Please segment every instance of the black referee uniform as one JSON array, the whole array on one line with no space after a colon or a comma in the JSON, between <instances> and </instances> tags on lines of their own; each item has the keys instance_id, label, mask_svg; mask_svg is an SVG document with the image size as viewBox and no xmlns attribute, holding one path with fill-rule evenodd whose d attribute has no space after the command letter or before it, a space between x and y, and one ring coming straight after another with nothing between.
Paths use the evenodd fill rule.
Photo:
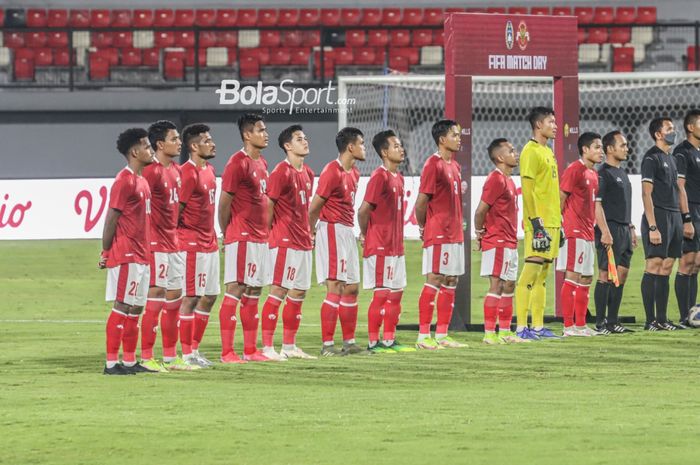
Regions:
<instances>
[{"instance_id":1,"label":"black referee uniform","mask_svg":"<svg viewBox=\"0 0 700 465\"><path fill-rule=\"evenodd\" d=\"M631 183L625 170L603 162L598 171L599 189L596 201L600 202L605 214L607 225L613 240L612 248L616 265L629 269L633 250L631 234L634 234L631 222ZM624 328L618 324L618 316L624 284L616 287L610 282L597 281L594 293L594 298L596 309L596 329L602 330L607 321L606 329L612 332L624 332ZM608 258L607 251L601 242L602 231L596 225L595 230L595 240L599 269L608 272Z\"/></svg>"}]
</instances>

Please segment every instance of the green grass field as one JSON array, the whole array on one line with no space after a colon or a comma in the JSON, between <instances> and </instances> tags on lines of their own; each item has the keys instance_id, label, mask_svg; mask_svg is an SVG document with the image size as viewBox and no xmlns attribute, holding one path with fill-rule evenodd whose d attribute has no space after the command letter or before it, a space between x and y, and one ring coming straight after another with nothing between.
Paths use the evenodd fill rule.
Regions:
<instances>
[{"instance_id":1,"label":"green grass field","mask_svg":"<svg viewBox=\"0 0 700 465\"><path fill-rule=\"evenodd\" d=\"M104 324L110 304L103 302L105 273L96 269L98 241L0 241L0 430L3 442L0 464L108 464L364 464L375 462L398 464L666 464L695 463L694 439L699 416L694 401L700 363L700 331L648 333L504 346L481 346L479 333L458 333L457 339L470 342L471 349L418 353L214 367L205 371L117 378L103 376ZM402 323L417 322L417 296L421 288L419 244L407 243L409 286L405 295ZM311 352L318 350L321 287L313 287L305 304L299 345ZM638 250L620 314L642 318L639 284L642 259ZM213 317L201 351L214 359L218 355L218 319ZM485 281L475 278L472 299L475 315L480 315ZM364 340L368 294L362 294L359 338ZM411 342L416 334L401 331L400 340ZM676 319L677 310L672 296L669 313Z\"/></svg>"}]
</instances>

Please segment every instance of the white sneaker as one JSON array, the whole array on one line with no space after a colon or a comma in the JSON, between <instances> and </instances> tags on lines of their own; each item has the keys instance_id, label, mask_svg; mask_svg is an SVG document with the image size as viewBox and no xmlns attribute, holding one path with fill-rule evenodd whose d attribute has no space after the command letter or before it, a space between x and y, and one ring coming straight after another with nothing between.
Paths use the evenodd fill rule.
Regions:
<instances>
[{"instance_id":1,"label":"white sneaker","mask_svg":"<svg viewBox=\"0 0 700 465\"><path fill-rule=\"evenodd\" d=\"M200 364L206 367L210 367L214 365L214 363L202 355L200 354L198 350L194 350L192 354L198 361L199 363Z\"/></svg>"},{"instance_id":2,"label":"white sneaker","mask_svg":"<svg viewBox=\"0 0 700 465\"><path fill-rule=\"evenodd\" d=\"M189 366L193 369L197 369L208 368L208 365L204 364L204 362L199 360L193 353L187 356L183 356L184 363Z\"/></svg>"},{"instance_id":3,"label":"white sneaker","mask_svg":"<svg viewBox=\"0 0 700 465\"><path fill-rule=\"evenodd\" d=\"M574 326L570 326L572 327L565 327L563 331L563 336L566 337L571 337L580 336L580 335L577 330Z\"/></svg>"},{"instance_id":4,"label":"white sneaker","mask_svg":"<svg viewBox=\"0 0 700 465\"><path fill-rule=\"evenodd\" d=\"M580 336L589 337L596 336L600 334L596 331L592 329L587 326L582 326L584 327L577 327L576 329L578 332Z\"/></svg>"},{"instance_id":5,"label":"white sneaker","mask_svg":"<svg viewBox=\"0 0 700 465\"><path fill-rule=\"evenodd\" d=\"M276 361L280 362L283 361L287 361L287 358L281 355L274 350L274 348L263 348L262 353L267 358L272 361Z\"/></svg>"},{"instance_id":6,"label":"white sneaker","mask_svg":"<svg viewBox=\"0 0 700 465\"><path fill-rule=\"evenodd\" d=\"M294 348L289 350L282 349L280 352L280 356L284 357L286 359L294 358L303 359L317 359L318 357L310 355L306 353L301 349L294 345Z\"/></svg>"}]
</instances>

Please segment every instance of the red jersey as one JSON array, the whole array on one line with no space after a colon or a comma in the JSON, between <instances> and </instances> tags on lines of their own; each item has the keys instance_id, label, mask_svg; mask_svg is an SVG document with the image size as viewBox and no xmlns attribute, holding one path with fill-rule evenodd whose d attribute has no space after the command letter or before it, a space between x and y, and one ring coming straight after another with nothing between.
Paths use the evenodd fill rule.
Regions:
<instances>
[{"instance_id":1,"label":"red jersey","mask_svg":"<svg viewBox=\"0 0 700 465\"><path fill-rule=\"evenodd\" d=\"M517 248L517 215L518 209L516 187L511 177L506 175L497 168L487 176L481 196L482 201L490 206L483 225L486 230L481 242L482 249L487 250L497 247Z\"/></svg>"},{"instance_id":2,"label":"red jersey","mask_svg":"<svg viewBox=\"0 0 700 465\"><path fill-rule=\"evenodd\" d=\"M269 236L268 225L268 197L266 193L268 181L267 162L261 155L256 161L241 150L231 156L227 163L222 178L222 190L234 196L231 206L231 219L226 228L224 240L225 245L239 241L266 242Z\"/></svg>"},{"instance_id":3,"label":"red jersey","mask_svg":"<svg viewBox=\"0 0 700 465\"><path fill-rule=\"evenodd\" d=\"M462 243L464 239L462 223L462 202L460 166L454 159L449 162L444 161L436 152L426 160L421 176L419 192L430 196L427 209L426 220L423 236L423 247L428 247L435 244L456 243Z\"/></svg>"},{"instance_id":4,"label":"red jersey","mask_svg":"<svg viewBox=\"0 0 700 465\"><path fill-rule=\"evenodd\" d=\"M562 176L560 190L568 194L563 210L563 226L566 238L578 238L590 241L594 241L595 209L595 200L598 189L598 176L596 170L587 168L583 161L580 159L567 167Z\"/></svg>"},{"instance_id":5,"label":"red jersey","mask_svg":"<svg viewBox=\"0 0 700 465\"><path fill-rule=\"evenodd\" d=\"M209 252L217 251L218 247L214 225L214 218L216 187L216 177L214 167L207 162L202 168L197 166L190 160L181 166L181 188L179 192L179 202L185 205L181 213L178 225L178 236L180 249L184 251Z\"/></svg>"},{"instance_id":6,"label":"red jersey","mask_svg":"<svg viewBox=\"0 0 700 465\"><path fill-rule=\"evenodd\" d=\"M379 166L372 174L367 184L364 201L375 207L370 214L365 241L363 256L368 257L373 255L384 256L404 256L403 232L404 222L404 179L400 173L392 173L383 166Z\"/></svg>"},{"instance_id":7,"label":"red jersey","mask_svg":"<svg viewBox=\"0 0 700 465\"><path fill-rule=\"evenodd\" d=\"M152 252L165 252L170 253L178 251L177 227L179 210L179 198L178 193L181 183L179 166L172 162L167 168L157 160L143 169L143 176L148 182L151 193L151 213L150 244Z\"/></svg>"},{"instance_id":8,"label":"red jersey","mask_svg":"<svg viewBox=\"0 0 700 465\"><path fill-rule=\"evenodd\" d=\"M109 208L122 212L117 221L116 230L111 247L108 252L107 267L111 268L126 263L134 263L147 264L150 251L149 241L150 215L150 191L147 181L141 176L137 175L127 166L118 173L112 186L110 193Z\"/></svg>"},{"instance_id":9,"label":"red jersey","mask_svg":"<svg viewBox=\"0 0 700 465\"><path fill-rule=\"evenodd\" d=\"M353 166L350 171L345 171L339 159L335 159L326 165L320 175L316 194L327 200L320 212L320 219L328 223L339 223L351 227L354 225L354 208L355 196L360 175L357 167Z\"/></svg>"},{"instance_id":10,"label":"red jersey","mask_svg":"<svg viewBox=\"0 0 700 465\"><path fill-rule=\"evenodd\" d=\"M276 166L270 175L268 187L268 195L275 203L269 242L271 248L281 247L299 250L312 250L309 221L309 201L313 187L314 173L308 166L303 165L300 171L296 169L285 159Z\"/></svg>"}]
</instances>

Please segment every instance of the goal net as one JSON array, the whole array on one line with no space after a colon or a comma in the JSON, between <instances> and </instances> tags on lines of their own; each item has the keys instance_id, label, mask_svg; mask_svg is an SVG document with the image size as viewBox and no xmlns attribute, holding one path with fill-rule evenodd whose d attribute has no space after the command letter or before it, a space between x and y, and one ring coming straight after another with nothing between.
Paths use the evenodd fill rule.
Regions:
<instances>
[{"instance_id":1,"label":"goal net","mask_svg":"<svg viewBox=\"0 0 700 465\"><path fill-rule=\"evenodd\" d=\"M592 73L579 75L580 120L579 127L581 131L591 131L603 134L614 129L620 129L629 139L630 155L626 168L629 174L639 174L641 158L652 142L648 132L648 123L655 117L664 115L673 118L681 139L685 137L682 126L683 117L687 111L700 105L700 73ZM419 175L425 159L436 150L430 129L434 122L444 117L444 76L405 76L357 76L339 77L338 86L339 102L354 102L339 106L339 127L353 126L363 130L369 142L374 134L387 128L394 129L402 140L407 153L407 164L403 167L405 175ZM546 78L473 77L472 175L487 175L492 167L485 150L489 142L498 137L507 137L520 149L527 141L532 133L525 117L533 106L552 106L552 79ZM368 156L366 162L358 165L362 175L368 175L380 164L377 156ZM567 129L559 126L560 133Z\"/></svg>"}]
</instances>

